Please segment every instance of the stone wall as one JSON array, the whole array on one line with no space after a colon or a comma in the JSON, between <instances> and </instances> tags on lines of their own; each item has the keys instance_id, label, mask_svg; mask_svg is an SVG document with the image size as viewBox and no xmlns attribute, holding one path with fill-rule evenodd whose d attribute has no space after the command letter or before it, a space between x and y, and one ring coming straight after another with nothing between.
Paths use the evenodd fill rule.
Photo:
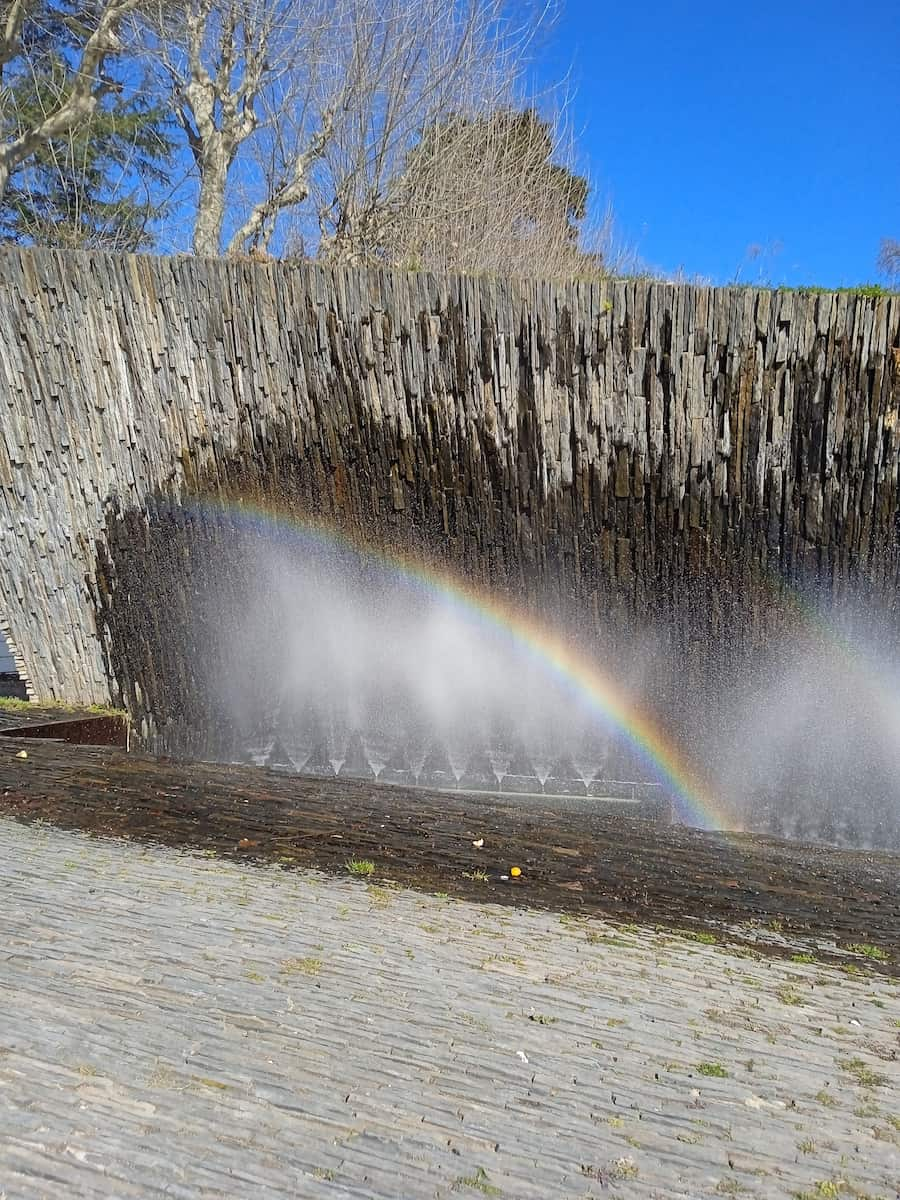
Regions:
<instances>
[{"instance_id":1,"label":"stone wall","mask_svg":"<svg viewBox=\"0 0 900 1200\"><path fill-rule=\"evenodd\" d=\"M814 584L836 594L857 584L889 596L898 584L898 464L900 460L900 297L778 292L629 281L556 285L171 258L85 256L6 250L0 259L0 622L36 695L76 701L123 701L148 720L171 704L182 657L159 658L198 586L189 569L195 540L227 543L227 529L178 518L178 500L190 494L261 497L361 526L367 537L435 554L478 580L545 606L574 605L599 622L662 619L686 659L746 650L769 618L773 586Z\"/></svg>"}]
</instances>

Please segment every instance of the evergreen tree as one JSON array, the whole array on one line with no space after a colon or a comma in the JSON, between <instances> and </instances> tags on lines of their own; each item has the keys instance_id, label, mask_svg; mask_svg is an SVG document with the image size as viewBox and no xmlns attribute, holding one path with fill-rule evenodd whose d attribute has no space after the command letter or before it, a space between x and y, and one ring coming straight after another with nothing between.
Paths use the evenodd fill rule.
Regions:
<instances>
[{"instance_id":1,"label":"evergreen tree","mask_svg":"<svg viewBox=\"0 0 900 1200\"><path fill-rule=\"evenodd\" d=\"M169 134L167 111L144 98L136 61L123 57L108 60L103 78L103 96L89 119L77 125L63 137L44 144L14 171L0 207L0 239L63 248L99 248L129 251L146 248L153 243L153 225L162 215L166 168L174 156L174 141ZM71 86L79 49L89 35L97 16L97 0L38 0L25 18L17 57L6 65L0 84L0 120L4 137L15 137L19 130L31 128L58 105Z\"/></svg>"}]
</instances>

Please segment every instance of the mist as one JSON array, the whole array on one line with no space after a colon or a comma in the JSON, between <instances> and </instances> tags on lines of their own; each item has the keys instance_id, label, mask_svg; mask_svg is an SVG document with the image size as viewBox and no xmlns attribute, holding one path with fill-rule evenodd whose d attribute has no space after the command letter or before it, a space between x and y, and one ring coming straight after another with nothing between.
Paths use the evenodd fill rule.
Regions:
<instances>
[{"instance_id":1,"label":"mist","mask_svg":"<svg viewBox=\"0 0 900 1200\"><path fill-rule=\"evenodd\" d=\"M839 610L821 600L784 635L758 651L755 667L721 694L721 714L703 751L712 780L743 827L800 840L870 848L900 846L900 667L893 625L887 616L861 604Z\"/></svg>"},{"instance_id":2,"label":"mist","mask_svg":"<svg viewBox=\"0 0 900 1200\"><path fill-rule=\"evenodd\" d=\"M421 585L375 560L334 546L290 548L257 536L242 546L242 598L227 620L213 610L204 613L202 642L215 667L210 677L218 706L235 732L237 757L282 770L486 790L535 791L550 795L617 795L607 781L667 785L649 760L524 642L452 598ZM711 649L702 688L686 686L680 663L671 659L664 633L646 622L615 642L574 611L566 618L565 635L580 656L606 675L673 734L732 828L825 844L875 848L900 846L900 662L889 618L864 607L834 611L819 603L764 644L752 647L738 672L720 673Z\"/></svg>"}]
</instances>

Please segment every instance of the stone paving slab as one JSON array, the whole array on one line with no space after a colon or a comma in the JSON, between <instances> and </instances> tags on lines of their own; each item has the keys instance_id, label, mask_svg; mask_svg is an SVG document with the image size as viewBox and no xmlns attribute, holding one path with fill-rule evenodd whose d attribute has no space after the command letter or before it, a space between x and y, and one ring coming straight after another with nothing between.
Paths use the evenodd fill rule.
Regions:
<instances>
[{"instance_id":1,"label":"stone paving slab","mask_svg":"<svg viewBox=\"0 0 900 1200\"><path fill-rule=\"evenodd\" d=\"M4 1200L93 1197L565 1197L897 1197L900 1178L900 994L896 980L812 962L771 961L739 949L597 920L444 898L305 871L290 872L0 819L0 1194Z\"/></svg>"}]
</instances>

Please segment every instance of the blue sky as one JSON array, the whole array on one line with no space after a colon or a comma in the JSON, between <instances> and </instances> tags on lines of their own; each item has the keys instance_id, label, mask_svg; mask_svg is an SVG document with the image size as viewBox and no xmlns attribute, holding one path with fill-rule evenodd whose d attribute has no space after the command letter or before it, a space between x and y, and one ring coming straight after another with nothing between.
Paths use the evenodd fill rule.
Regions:
<instances>
[{"instance_id":1,"label":"blue sky","mask_svg":"<svg viewBox=\"0 0 900 1200\"><path fill-rule=\"evenodd\" d=\"M573 60L571 120L600 195L611 201L621 235L651 267L707 277L719 284L734 279L792 285L848 286L877 279L876 258L881 237L900 237L900 8L898 0L734 2L677 4L648 0L641 4L562 0L562 11L540 70L550 75ZM754 260L746 252L754 245L762 249Z\"/></svg>"}]
</instances>

